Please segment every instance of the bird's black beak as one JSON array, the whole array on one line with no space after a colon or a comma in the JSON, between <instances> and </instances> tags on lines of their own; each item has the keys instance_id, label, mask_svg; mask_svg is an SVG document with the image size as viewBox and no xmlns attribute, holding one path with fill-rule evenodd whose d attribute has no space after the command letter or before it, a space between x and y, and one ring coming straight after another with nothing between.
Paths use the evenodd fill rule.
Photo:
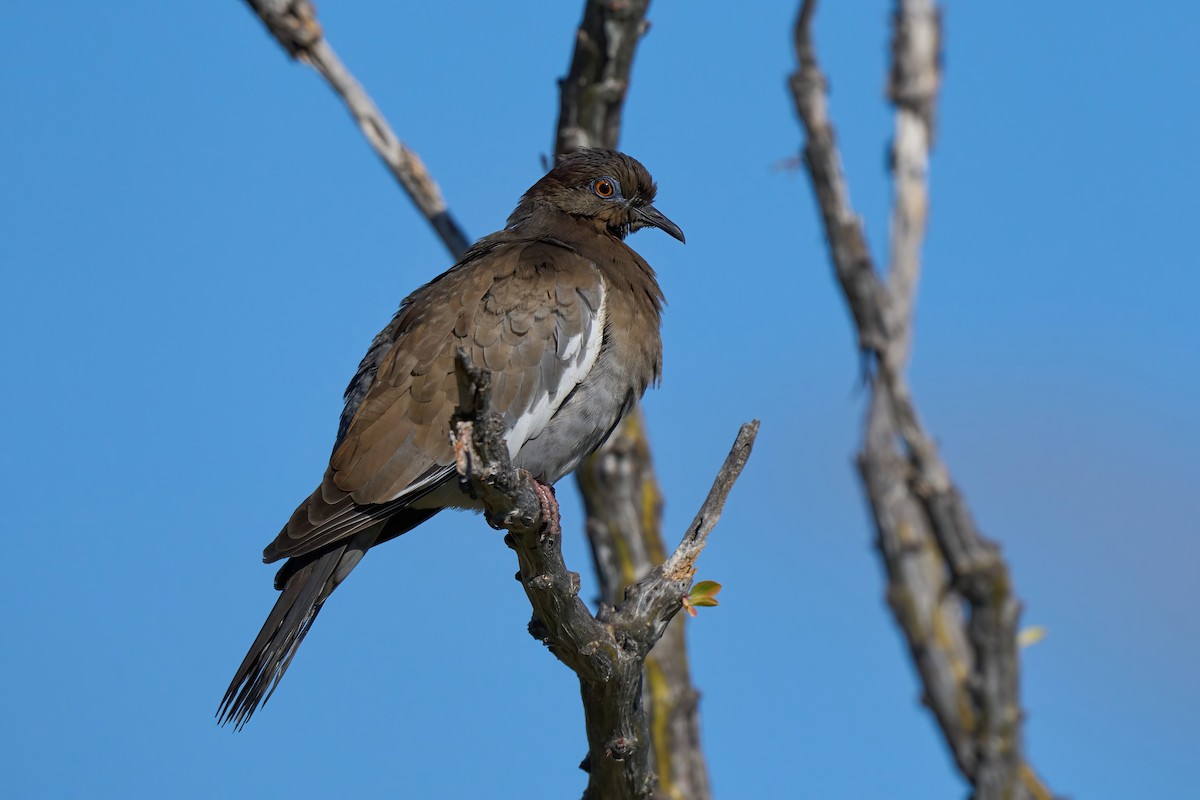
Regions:
<instances>
[{"instance_id":1,"label":"bird's black beak","mask_svg":"<svg viewBox=\"0 0 1200 800\"><path fill-rule=\"evenodd\" d=\"M681 242L686 243L684 234L680 228L652 205L647 205L634 209L635 222L631 227L635 230L642 227L650 226L658 228Z\"/></svg>"}]
</instances>

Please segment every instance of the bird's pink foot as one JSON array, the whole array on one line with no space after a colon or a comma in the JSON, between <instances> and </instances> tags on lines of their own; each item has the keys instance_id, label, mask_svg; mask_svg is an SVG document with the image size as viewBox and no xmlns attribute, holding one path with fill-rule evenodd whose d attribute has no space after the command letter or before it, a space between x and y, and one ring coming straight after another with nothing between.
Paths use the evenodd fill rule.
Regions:
<instances>
[{"instance_id":1,"label":"bird's pink foot","mask_svg":"<svg viewBox=\"0 0 1200 800\"><path fill-rule=\"evenodd\" d=\"M543 522L548 532L552 534L560 533L560 511L553 487L534 479L534 487L539 499L541 513Z\"/></svg>"}]
</instances>

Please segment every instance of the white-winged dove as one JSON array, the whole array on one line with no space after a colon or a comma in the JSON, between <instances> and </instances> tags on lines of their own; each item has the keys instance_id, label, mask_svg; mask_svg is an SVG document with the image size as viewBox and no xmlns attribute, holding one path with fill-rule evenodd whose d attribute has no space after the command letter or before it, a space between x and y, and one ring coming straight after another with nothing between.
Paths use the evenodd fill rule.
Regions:
<instances>
[{"instance_id":1,"label":"white-winged dove","mask_svg":"<svg viewBox=\"0 0 1200 800\"><path fill-rule=\"evenodd\" d=\"M372 547L403 534L446 507L475 508L456 482L450 422L458 397L454 366L457 347L493 372L492 404L508 424L506 439L515 464L544 484L553 484L593 453L661 372L661 294L652 268L624 242L628 232L655 226L683 242L683 232L652 205L657 189L648 171L635 159L611 150L580 150L565 157L525 193L503 230L479 240L456 265L407 297L390 323L375 337L345 394L345 406L329 465L320 486L296 509L286 526L264 552L265 562L288 559L275 578L280 596L228 688L217 716L241 727L273 691L326 599Z\"/></svg>"}]
</instances>

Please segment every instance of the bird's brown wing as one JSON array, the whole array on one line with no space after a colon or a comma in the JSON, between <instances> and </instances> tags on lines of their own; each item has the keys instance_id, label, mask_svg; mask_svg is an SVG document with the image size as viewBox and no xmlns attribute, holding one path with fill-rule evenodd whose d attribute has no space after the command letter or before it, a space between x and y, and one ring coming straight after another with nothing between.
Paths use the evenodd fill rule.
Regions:
<instances>
[{"instance_id":1,"label":"bird's brown wing","mask_svg":"<svg viewBox=\"0 0 1200 800\"><path fill-rule=\"evenodd\" d=\"M302 555L343 540L450 481L455 467L448 423L458 400L454 364L456 348L463 347L475 363L493 370L492 403L508 423L510 451L537 435L595 362L603 336L604 285L595 265L572 249L548 240L513 242L488 248L482 256L467 260L410 296L372 346L379 363L359 372L368 386L364 393L351 384L346 401L358 403L349 416L320 487L298 507L287 525L263 555L266 561Z\"/></svg>"}]
</instances>

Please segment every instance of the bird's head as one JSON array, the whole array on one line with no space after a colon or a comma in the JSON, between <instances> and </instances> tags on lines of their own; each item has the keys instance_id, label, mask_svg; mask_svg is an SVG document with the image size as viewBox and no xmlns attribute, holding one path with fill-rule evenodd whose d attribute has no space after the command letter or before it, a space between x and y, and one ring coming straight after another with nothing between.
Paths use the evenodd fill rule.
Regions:
<instances>
[{"instance_id":1,"label":"bird's head","mask_svg":"<svg viewBox=\"0 0 1200 800\"><path fill-rule=\"evenodd\" d=\"M629 233L645 227L656 227L682 242L686 240L681 229L653 206L657 187L647 169L634 158L614 150L596 149L580 149L561 157L555 167L529 189L509 221L510 226L527 217L538 205L548 205L554 209L594 225L598 230L622 239Z\"/></svg>"}]
</instances>

